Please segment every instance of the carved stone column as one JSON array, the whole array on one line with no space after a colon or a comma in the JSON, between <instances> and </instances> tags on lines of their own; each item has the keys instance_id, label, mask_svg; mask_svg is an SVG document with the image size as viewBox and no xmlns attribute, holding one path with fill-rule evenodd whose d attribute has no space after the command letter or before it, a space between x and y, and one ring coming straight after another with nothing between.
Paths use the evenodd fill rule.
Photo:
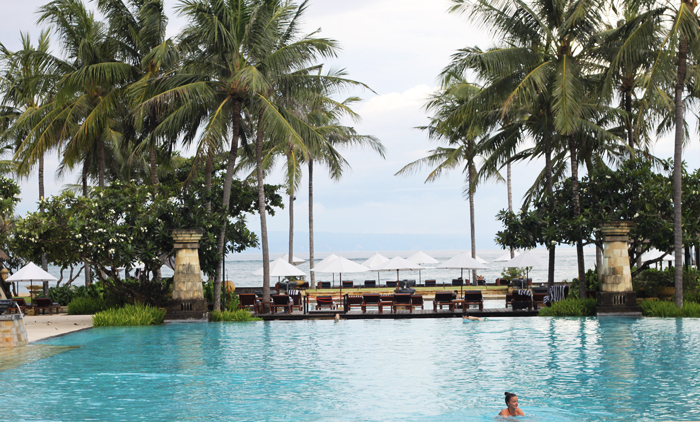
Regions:
<instances>
[{"instance_id":1,"label":"carved stone column","mask_svg":"<svg viewBox=\"0 0 700 422\"><path fill-rule=\"evenodd\" d=\"M172 231L172 235L175 243L174 248L176 249L172 299L168 302L168 309L165 320L207 320L209 316L206 299L204 298L198 253L199 241L204 233L201 229L180 229Z\"/></svg>"},{"instance_id":2,"label":"carved stone column","mask_svg":"<svg viewBox=\"0 0 700 422\"><path fill-rule=\"evenodd\" d=\"M628 249L628 234L634 223L626 221L620 221L606 224L601 228L604 238L603 265L601 289L599 293L596 311L598 315L612 314L617 315L625 314L630 315L641 315L640 310L636 302L636 295L633 290Z\"/></svg>"}]
</instances>

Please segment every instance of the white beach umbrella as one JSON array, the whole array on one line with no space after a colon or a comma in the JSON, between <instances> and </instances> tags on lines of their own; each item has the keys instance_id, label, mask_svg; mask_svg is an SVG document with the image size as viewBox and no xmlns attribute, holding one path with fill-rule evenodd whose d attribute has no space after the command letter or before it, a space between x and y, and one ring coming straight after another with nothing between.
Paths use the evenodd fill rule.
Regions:
<instances>
[{"instance_id":1,"label":"white beach umbrella","mask_svg":"<svg viewBox=\"0 0 700 422\"><path fill-rule=\"evenodd\" d=\"M294 256L293 255L292 260L293 265L298 265L303 263L307 261L305 260ZM288 262L289 262L289 254L287 253L282 256L282 260L283 259Z\"/></svg>"},{"instance_id":2,"label":"white beach umbrella","mask_svg":"<svg viewBox=\"0 0 700 422\"><path fill-rule=\"evenodd\" d=\"M339 256L335 254L331 254L319 262L315 264L313 270L320 272L324 272L322 270L330 263L336 259L340 257Z\"/></svg>"},{"instance_id":3,"label":"white beach umbrella","mask_svg":"<svg viewBox=\"0 0 700 422\"><path fill-rule=\"evenodd\" d=\"M445 262L437 266L437 268L448 269L461 269L461 278L463 278L463 269L486 269L490 267L482 263L471 257L471 254L467 252L462 252ZM462 291L462 287L460 285L460 292Z\"/></svg>"},{"instance_id":4,"label":"white beach umbrella","mask_svg":"<svg viewBox=\"0 0 700 422\"><path fill-rule=\"evenodd\" d=\"M501 256L494 260L494 262L506 262L511 260L510 252L507 253ZM516 257L521 254L518 252L514 252L514 257Z\"/></svg>"},{"instance_id":5,"label":"white beach umbrella","mask_svg":"<svg viewBox=\"0 0 700 422\"><path fill-rule=\"evenodd\" d=\"M505 267L513 268L514 267L526 267L526 278L529 278L529 267L540 266L547 266L548 264L546 261L535 254L531 251L527 251L502 264Z\"/></svg>"},{"instance_id":6,"label":"white beach umbrella","mask_svg":"<svg viewBox=\"0 0 700 422\"><path fill-rule=\"evenodd\" d=\"M418 251L412 255L407 258L408 260L413 262L417 264L436 264L440 262L427 254L421 251Z\"/></svg>"},{"instance_id":7,"label":"white beach umbrella","mask_svg":"<svg viewBox=\"0 0 700 422\"><path fill-rule=\"evenodd\" d=\"M358 264L348 259L341 256L336 256L336 258L330 261L320 269L318 268L311 269L310 271L326 273L340 273L340 295L342 298L342 273L357 273L370 271L370 269L364 265Z\"/></svg>"},{"instance_id":8,"label":"white beach umbrella","mask_svg":"<svg viewBox=\"0 0 700 422\"><path fill-rule=\"evenodd\" d=\"M7 278L6 282L30 282L30 286L33 287L33 281L55 281L58 279L31 262L25 266L15 273ZM34 290L30 289L31 293Z\"/></svg>"},{"instance_id":9,"label":"white beach umbrella","mask_svg":"<svg viewBox=\"0 0 700 422\"><path fill-rule=\"evenodd\" d=\"M396 270L397 274L397 283L399 279L399 271L404 270L412 271L425 269L420 265L414 262L397 256L391 259L381 266L380 270Z\"/></svg>"},{"instance_id":10,"label":"white beach umbrella","mask_svg":"<svg viewBox=\"0 0 700 422\"><path fill-rule=\"evenodd\" d=\"M475 256L477 257L473 258L482 264L488 264L488 261L485 260L477 255ZM467 253L470 257L471 255L471 251L467 251Z\"/></svg>"},{"instance_id":11,"label":"white beach umbrella","mask_svg":"<svg viewBox=\"0 0 700 422\"><path fill-rule=\"evenodd\" d=\"M306 276L306 273L305 273L294 266L290 264L282 258L279 258L274 261L270 263L270 276L277 276L279 281L280 277L293 276ZM263 275L263 267L262 267L254 272L252 273L255 275Z\"/></svg>"},{"instance_id":12,"label":"white beach umbrella","mask_svg":"<svg viewBox=\"0 0 700 422\"><path fill-rule=\"evenodd\" d=\"M422 251L418 251L412 255L407 258L408 260L413 262L417 264L436 264L440 262ZM419 284L421 281L421 270L419 270Z\"/></svg>"},{"instance_id":13,"label":"white beach umbrella","mask_svg":"<svg viewBox=\"0 0 700 422\"><path fill-rule=\"evenodd\" d=\"M372 270L377 271L377 284L380 284L380 276L379 274L380 268L390 259L378 253L375 253L374 255L361 264L371 269Z\"/></svg>"}]
</instances>

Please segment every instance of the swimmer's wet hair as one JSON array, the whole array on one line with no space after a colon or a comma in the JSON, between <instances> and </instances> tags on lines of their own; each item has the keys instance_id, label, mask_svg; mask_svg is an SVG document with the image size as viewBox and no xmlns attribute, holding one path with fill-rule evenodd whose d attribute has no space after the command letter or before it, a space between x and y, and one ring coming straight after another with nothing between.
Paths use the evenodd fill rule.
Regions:
<instances>
[{"instance_id":1,"label":"swimmer's wet hair","mask_svg":"<svg viewBox=\"0 0 700 422\"><path fill-rule=\"evenodd\" d=\"M506 402L507 406L512 398L513 397L517 397L517 395L513 393L505 392L505 404Z\"/></svg>"}]
</instances>

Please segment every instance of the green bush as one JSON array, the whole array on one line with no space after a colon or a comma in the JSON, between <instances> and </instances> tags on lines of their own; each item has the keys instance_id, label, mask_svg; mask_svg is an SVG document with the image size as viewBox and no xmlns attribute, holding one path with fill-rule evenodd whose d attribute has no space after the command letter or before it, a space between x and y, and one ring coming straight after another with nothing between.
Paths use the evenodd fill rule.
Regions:
<instances>
[{"instance_id":1,"label":"green bush","mask_svg":"<svg viewBox=\"0 0 700 422\"><path fill-rule=\"evenodd\" d=\"M684 304L686 301L689 302L700 303L700 293L688 293L684 292Z\"/></svg>"},{"instance_id":2,"label":"green bush","mask_svg":"<svg viewBox=\"0 0 700 422\"><path fill-rule=\"evenodd\" d=\"M233 311L214 311L212 314L212 321L219 322L223 321L226 322L236 322L257 321L261 321L261 318L253 317L249 311L245 309L241 309Z\"/></svg>"},{"instance_id":3,"label":"green bush","mask_svg":"<svg viewBox=\"0 0 700 422\"><path fill-rule=\"evenodd\" d=\"M675 303L670 301L650 300L641 301L642 312L644 316L655 317L700 317L700 304L693 302L685 302L682 308L676 307Z\"/></svg>"},{"instance_id":4,"label":"green bush","mask_svg":"<svg viewBox=\"0 0 700 422\"><path fill-rule=\"evenodd\" d=\"M68 315L93 315L108 308L106 304L104 300L100 298L86 297L75 297L68 305Z\"/></svg>"},{"instance_id":5,"label":"green bush","mask_svg":"<svg viewBox=\"0 0 700 422\"><path fill-rule=\"evenodd\" d=\"M540 310L538 316L589 316L594 315L597 300L592 298L582 300L574 298L569 298L558 302L553 302L551 307L546 307Z\"/></svg>"},{"instance_id":6,"label":"green bush","mask_svg":"<svg viewBox=\"0 0 700 422\"><path fill-rule=\"evenodd\" d=\"M54 302L58 302L63 306L67 306L73 299L81 297L87 297L98 298L102 297L101 288L94 284L93 284L88 287L82 286L73 286L71 285L67 286L53 287L49 289L49 296Z\"/></svg>"},{"instance_id":7,"label":"green bush","mask_svg":"<svg viewBox=\"0 0 700 422\"><path fill-rule=\"evenodd\" d=\"M674 281L675 271L674 266L663 270L647 269L643 271L633 278L633 288L638 297L643 297L656 296L658 287L674 287ZM683 269L683 290L684 294L692 294L690 295L700 294L700 282L698 278L698 271L692 267L687 270Z\"/></svg>"},{"instance_id":8,"label":"green bush","mask_svg":"<svg viewBox=\"0 0 700 422\"><path fill-rule=\"evenodd\" d=\"M597 266L596 269L590 269L586 271L586 278L587 290L599 290L600 284L598 279L597 270ZM570 288L569 298L579 298L579 283L578 278L573 278L571 283Z\"/></svg>"},{"instance_id":9,"label":"green bush","mask_svg":"<svg viewBox=\"0 0 700 422\"><path fill-rule=\"evenodd\" d=\"M126 305L121 308L112 308L98 313L93 316L93 326L97 327L104 326L128 326L157 325L163 323L165 315L165 310L140 303L133 305Z\"/></svg>"}]
</instances>

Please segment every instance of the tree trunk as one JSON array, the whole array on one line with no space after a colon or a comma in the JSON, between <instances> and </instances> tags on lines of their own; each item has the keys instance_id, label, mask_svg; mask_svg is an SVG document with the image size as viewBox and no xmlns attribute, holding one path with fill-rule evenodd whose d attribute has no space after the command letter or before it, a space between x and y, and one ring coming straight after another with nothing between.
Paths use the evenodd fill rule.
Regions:
<instances>
[{"instance_id":1,"label":"tree trunk","mask_svg":"<svg viewBox=\"0 0 700 422\"><path fill-rule=\"evenodd\" d=\"M294 231L294 209L293 211L294 205L294 194L290 192L289 199L289 260L288 258L290 264L294 265L293 261L293 257L294 249L293 251Z\"/></svg>"},{"instance_id":2,"label":"tree trunk","mask_svg":"<svg viewBox=\"0 0 700 422\"><path fill-rule=\"evenodd\" d=\"M205 190L208 196L211 194L212 179L213 163L213 151L209 148L206 159L205 172ZM205 206L209 215L211 212L211 199L209 198L206 202Z\"/></svg>"},{"instance_id":3,"label":"tree trunk","mask_svg":"<svg viewBox=\"0 0 700 422\"><path fill-rule=\"evenodd\" d=\"M242 104L240 100L234 100L232 116L232 137L230 150L228 158L227 169L224 182L223 194L223 198L222 202L224 215L228 215L231 190L239 140L240 122L240 116ZM222 227L217 243L217 249L220 260L217 266L217 273L214 282L214 302L213 307L215 311L221 309L221 287L223 279L223 274L222 267L225 260L225 253L224 251L227 225L228 218L225 218Z\"/></svg>"},{"instance_id":4,"label":"tree trunk","mask_svg":"<svg viewBox=\"0 0 700 422\"><path fill-rule=\"evenodd\" d=\"M309 206L309 261L310 269L313 269L315 267L314 258L314 242L313 219L313 159L309 158L309 164L308 162L309 172L308 170L309 188L308 198ZM310 285L311 289L316 289L315 271L310 271Z\"/></svg>"},{"instance_id":5,"label":"tree trunk","mask_svg":"<svg viewBox=\"0 0 700 422\"><path fill-rule=\"evenodd\" d=\"M45 162L43 153L39 155L38 166L38 177L39 191L40 201L43 201L45 198L44 170ZM44 254L41 255L41 264L44 271L48 271L48 264L45 252ZM49 285L48 281L43 281L43 290L44 296L48 296L48 291ZM43 202L40 202L40 206L40 211L44 212Z\"/></svg>"},{"instance_id":6,"label":"tree trunk","mask_svg":"<svg viewBox=\"0 0 700 422\"><path fill-rule=\"evenodd\" d=\"M98 185L100 188L104 188L105 162L105 146L103 141L101 138L97 140L98 154Z\"/></svg>"},{"instance_id":7,"label":"tree trunk","mask_svg":"<svg viewBox=\"0 0 700 422\"><path fill-rule=\"evenodd\" d=\"M631 92L632 88L631 86L625 89L625 109L627 113L627 130L628 144L630 148L634 148L633 124L631 120L632 102L632 96Z\"/></svg>"},{"instance_id":8,"label":"tree trunk","mask_svg":"<svg viewBox=\"0 0 700 422\"><path fill-rule=\"evenodd\" d=\"M682 258L682 210L681 206L682 192L682 157L684 118L683 90L687 69L687 58L688 40L682 36L679 46L677 76L675 94L675 106L676 110L674 156L673 181L674 223L674 236L675 270L674 282L675 288L675 303L677 307L681 308L683 304L683 288L682 281L683 277Z\"/></svg>"},{"instance_id":9,"label":"tree trunk","mask_svg":"<svg viewBox=\"0 0 700 422\"><path fill-rule=\"evenodd\" d=\"M86 197L88 196L88 187L87 182L88 164L89 162L87 156L83 163L82 176L81 174L83 196ZM91 271L87 261L83 261L84 265L85 275L84 274L85 280L85 286L89 286L91 283Z\"/></svg>"},{"instance_id":10,"label":"tree trunk","mask_svg":"<svg viewBox=\"0 0 700 422\"><path fill-rule=\"evenodd\" d=\"M569 135L568 137L571 163L572 197L572 205L574 216L575 218L580 216L580 202L578 188L578 164L575 140L573 136ZM579 233L576 240L579 287L579 298L585 299L587 289L585 275L585 267L583 251L583 244Z\"/></svg>"},{"instance_id":11,"label":"tree trunk","mask_svg":"<svg viewBox=\"0 0 700 422\"><path fill-rule=\"evenodd\" d=\"M262 164L263 146L264 128L263 123L264 109L260 111L258 122L258 126L256 144L256 170L258 182L258 193L259 209L261 228L261 237L263 261L263 312L268 312L270 307L270 285L268 241L267 232L265 203L264 180Z\"/></svg>"},{"instance_id":12,"label":"tree trunk","mask_svg":"<svg viewBox=\"0 0 700 422\"><path fill-rule=\"evenodd\" d=\"M475 227L475 222L474 191L474 182L475 172L474 165L470 163L469 168L469 198L470 220L471 244L472 258L476 259L476 250ZM478 284L477 281L477 272L474 268L472 271L472 283Z\"/></svg>"},{"instance_id":13,"label":"tree trunk","mask_svg":"<svg viewBox=\"0 0 700 422\"><path fill-rule=\"evenodd\" d=\"M553 194L552 166L551 153L552 155L551 146L551 132L546 129L544 138L545 156L545 171L546 195L550 198ZM552 289L554 282L555 260L555 245L547 244L548 252L548 288ZM547 127L549 127L548 123Z\"/></svg>"},{"instance_id":14,"label":"tree trunk","mask_svg":"<svg viewBox=\"0 0 700 422\"><path fill-rule=\"evenodd\" d=\"M513 213L512 194L512 181L511 164L509 161L506 166L507 172L507 188L508 202L508 206L509 212ZM510 255L511 259L514 258L514 249L511 245L510 250Z\"/></svg>"},{"instance_id":15,"label":"tree trunk","mask_svg":"<svg viewBox=\"0 0 700 422\"><path fill-rule=\"evenodd\" d=\"M156 152L155 145L151 145L150 148L150 161L151 181L152 185L156 187L159 182L157 177L157 173Z\"/></svg>"}]
</instances>

